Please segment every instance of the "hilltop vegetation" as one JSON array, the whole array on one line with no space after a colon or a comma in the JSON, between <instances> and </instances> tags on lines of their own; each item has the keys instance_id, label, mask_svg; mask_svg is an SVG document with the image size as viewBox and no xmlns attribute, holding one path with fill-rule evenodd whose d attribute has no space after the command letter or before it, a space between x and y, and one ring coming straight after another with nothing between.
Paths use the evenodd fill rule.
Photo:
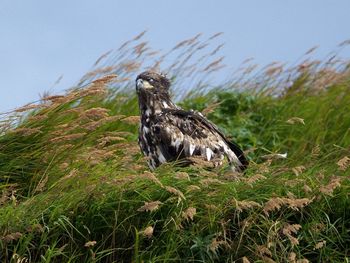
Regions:
<instances>
[{"instance_id":1,"label":"hilltop vegetation","mask_svg":"<svg viewBox=\"0 0 350 263\"><path fill-rule=\"evenodd\" d=\"M332 57L322 62L304 59L300 64L288 69L279 64L272 64L255 72L253 65L248 65L230 80L217 87L207 88L206 75L221 68L220 59L207 60L218 53L220 44L207 52L205 60L199 54L195 72L188 64L188 55L193 56L207 47L217 35L202 43L197 37L179 43L175 48L179 53L176 66L170 65L168 70L173 73L174 94L182 94L188 76L198 80L184 96L177 96L181 106L202 111L245 150L250 160L250 166L246 173L240 175L229 173L225 168L210 168L203 166L179 167L172 163L163 165L153 172L149 170L137 144L138 106L129 77L135 75L148 56L156 57L155 68L160 64L163 57L148 50L144 42L138 43L142 35L125 44L118 52L102 56L95 64L100 67L85 75L76 88L60 96L44 96L39 103L24 106L4 116L0 129L0 245L2 262L166 262L170 261L203 262L348 262L350 255L350 168L350 74L348 62L341 62Z\"/></svg>"}]
</instances>

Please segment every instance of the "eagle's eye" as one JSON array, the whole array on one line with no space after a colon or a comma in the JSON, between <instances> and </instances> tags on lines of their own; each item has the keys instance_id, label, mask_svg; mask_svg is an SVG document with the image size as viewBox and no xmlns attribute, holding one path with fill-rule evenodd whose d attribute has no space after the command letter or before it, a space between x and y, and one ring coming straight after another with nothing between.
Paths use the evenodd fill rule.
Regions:
<instances>
[{"instance_id":1,"label":"eagle's eye","mask_svg":"<svg viewBox=\"0 0 350 263\"><path fill-rule=\"evenodd\" d=\"M150 83L154 83L154 79L152 78L150 78L149 81Z\"/></svg>"}]
</instances>

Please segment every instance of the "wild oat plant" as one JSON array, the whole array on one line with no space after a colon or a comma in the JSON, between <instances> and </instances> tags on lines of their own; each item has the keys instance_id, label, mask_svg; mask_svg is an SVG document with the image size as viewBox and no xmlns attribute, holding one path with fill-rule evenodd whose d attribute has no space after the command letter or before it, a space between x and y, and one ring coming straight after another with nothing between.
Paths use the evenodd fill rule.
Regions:
<instances>
[{"instance_id":1,"label":"wild oat plant","mask_svg":"<svg viewBox=\"0 0 350 263\"><path fill-rule=\"evenodd\" d=\"M350 75L349 62L340 59L338 53L349 45L349 40L342 43L337 50L322 61L311 60L311 56L316 48L312 48L293 64L272 63L264 67L257 67L250 58L219 85L211 83L224 66L221 53L220 33L206 39L201 34L181 42L168 52L162 52L151 49L143 33L119 47L101 56L90 71L72 88L62 95L46 94L38 101L1 115L0 135L0 262L278 262L348 262L350 255ZM232 174L223 167L211 168L201 163L188 167L182 167L173 163L165 164L151 173L137 145L138 107L134 91L134 78L140 71L150 68L163 71L173 78L173 95L183 107L201 111L241 145L250 159L250 166L245 174Z\"/></svg>"}]
</instances>

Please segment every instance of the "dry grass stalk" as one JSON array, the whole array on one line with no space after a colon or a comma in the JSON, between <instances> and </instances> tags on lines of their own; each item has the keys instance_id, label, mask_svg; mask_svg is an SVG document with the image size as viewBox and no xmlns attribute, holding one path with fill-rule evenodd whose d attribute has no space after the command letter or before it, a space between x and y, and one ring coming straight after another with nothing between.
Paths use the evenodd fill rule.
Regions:
<instances>
[{"instance_id":1,"label":"dry grass stalk","mask_svg":"<svg viewBox=\"0 0 350 263\"><path fill-rule=\"evenodd\" d=\"M102 82L97 82L95 83L94 83L90 86L84 89L78 90L79 91L74 91L71 96L72 99L76 99L88 96L103 96L107 94L108 92L107 88L104 86Z\"/></svg>"},{"instance_id":2,"label":"dry grass stalk","mask_svg":"<svg viewBox=\"0 0 350 263\"><path fill-rule=\"evenodd\" d=\"M182 211L182 216L185 220L189 221L189 220L193 221L194 217L196 214L196 208L192 207L187 208L183 213Z\"/></svg>"},{"instance_id":3,"label":"dry grass stalk","mask_svg":"<svg viewBox=\"0 0 350 263\"><path fill-rule=\"evenodd\" d=\"M126 139L122 137L114 136L108 136L104 137L98 140L98 144L100 147L104 147L105 145L110 143L112 142L121 141L125 141Z\"/></svg>"},{"instance_id":4,"label":"dry grass stalk","mask_svg":"<svg viewBox=\"0 0 350 263\"><path fill-rule=\"evenodd\" d=\"M82 115L82 117L85 117L91 120L98 120L103 118L107 118L109 116L108 114L109 110L105 108L97 107L96 108L92 108L84 111Z\"/></svg>"},{"instance_id":5,"label":"dry grass stalk","mask_svg":"<svg viewBox=\"0 0 350 263\"><path fill-rule=\"evenodd\" d=\"M97 242L95 241L90 241L86 242L84 246L88 248L90 248L96 245Z\"/></svg>"},{"instance_id":6,"label":"dry grass stalk","mask_svg":"<svg viewBox=\"0 0 350 263\"><path fill-rule=\"evenodd\" d=\"M155 229L151 226L149 226L145 228L142 232L142 234L146 237L150 239L151 238L152 238L154 230Z\"/></svg>"},{"instance_id":7,"label":"dry grass stalk","mask_svg":"<svg viewBox=\"0 0 350 263\"><path fill-rule=\"evenodd\" d=\"M306 52L305 53L304 55L308 55L313 52L318 48L320 47L317 45L311 48Z\"/></svg>"},{"instance_id":8,"label":"dry grass stalk","mask_svg":"<svg viewBox=\"0 0 350 263\"><path fill-rule=\"evenodd\" d=\"M0 206L4 204L7 201L11 199L12 199L12 195L13 197L16 191L15 189L17 185L18 184L11 184L13 185L8 185L7 187L2 190L2 193L0 199Z\"/></svg>"},{"instance_id":9,"label":"dry grass stalk","mask_svg":"<svg viewBox=\"0 0 350 263\"><path fill-rule=\"evenodd\" d=\"M250 263L250 262L247 257L243 257L242 259L242 263Z\"/></svg>"},{"instance_id":10,"label":"dry grass stalk","mask_svg":"<svg viewBox=\"0 0 350 263\"><path fill-rule=\"evenodd\" d=\"M293 234L297 234L300 229L301 229L301 225L297 224L287 224L283 227L282 232L285 236L287 236L290 241L293 247L294 246L299 244L299 240L295 237L294 238Z\"/></svg>"},{"instance_id":11,"label":"dry grass stalk","mask_svg":"<svg viewBox=\"0 0 350 263\"><path fill-rule=\"evenodd\" d=\"M75 140L80 139L86 135L86 133L84 132L80 133L72 134L60 136L50 139L50 142L55 143L62 142L71 141Z\"/></svg>"},{"instance_id":12,"label":"dry grass stalk","mask_svg":"<svg viewBox=\"0 0 350 263\"><path fill-rule=\"evenodd\" d=\"M317 145L313 147L311 154L313 158L317 158L320 154L321 150L319 145Z\"/></svg>"},{"instance_id":13,"label":"dry grass stalk","mask_svg":"<svg viewBox=\"0 0 350 263\"><path fill-rule=\"evenodd\" d=\"M344 171L350 166L350 158L347 156L344 157L337 162L337 163L339 170Z\"/></svg>"},{"instance_id":14,"label":"dry grass stalk","mask_svg":"<svg viewBox=\"0 0 350 263\"><path fill-rule=\"evenodd\" d=\"M189 177L188 173L184 172L178 172L175 174L175 178L179 180L185 180L190 181L190 177Z\"/></svg>"},{"instance_id":15,"label":"dry grass stalk","mask_svg":"<svg viewBox=\"0 0 350 263\"><path fill-rule=\"evenodd\" d=\"M95 61L94 66L97 66L100 62L102 60L108 56L113 50L110 50L108 51L103 54Z\"/></svg>"},{"instance_id":16,"label":"dry grass stalk","mask_svg":"<svg viewBox=\"0 0 350 263\"><path fill-rule=\"evenodd\" d=\"M127 61L129 62L125 62L120 65L120 66L125 72L129 73L133 72L138 71L141 66L141 64L135 61ZM144 51L139 50L142 52Z\"/></svg>"},{"instance_id":17,"label":"dry grass stalk","mask_svg":"<svg viewBox=\"0 0 350 263\"><path fill-rule=\"evenodd\" d=\"M333 176L328 184L319 188L320 192L326 195L332 196L335 189L341 186L341 182L342 178L341 177L337 177Z\"/></svg>"},{"instance_id":18,"label":"dry grass stalk","mask_svg":"<svg viewBox=\"0 0 350 263\"><path fill-rule=\"evenodd\" d=\"M18 128L14 130L11 131L14 133L19 134L23 136L30 136L34 134L39 134L43 132L40 129L43 127L38 127L36 128Z\"/></svg>"},{"instance_id":19,"label":"dry grass stalk","mask_svg":"<svg viewBox=\"0 0 350 263\"><path fill-rule=\"evenodd\" d=\"M304 170L305 172L306 168L303 166L299 166L292 168L293 173L297 176L298 176L303 173Z\"/></svg>"},{"instance_id":20,"label":"dry grass stalk","mask_svg":"<svg viewBox=\"0 0 350 263\"><path fill-rule=\"evenodd\" d=\"M189 192L201 190L201 188L199 186L195 185L189 185L187 188L187 192Z\"/></svg>"},{"instance_id":21,"label":"dry grass stalk","mask_svg":"<svg viewBox=\"0 0 350 263\"><path fill-rule=\"evenodd\" d=\"M23 236L23 234L19 232L16 232L8 234L7 235L0 238L2 240L7 243L11 242L12 241L17 240Z\"/></svg>"},{"instance_id":22,"label":"dry grass stalk","mask_svg":"<svg viewBox=\"0 0 350 263\"><path fill-rule=\"evenodd\" d=\"M40 104L29 104L27 105L26 105L22 107L15 109L14 112L24 112L29 110L42 108L47 106L48 105Z\"/></svg>"},{"instance_id":23,"label":"dry grass stalk","mask_svg":"<svg viewBox=\"0 0 350 263\"><path fill-rule=\"evenodd\" d=\"M111 183L112 183L118 186L123 185L127 183L133 182L138 178L134 175L130 175L126 177L113 179Z\"/></svg>"},{"instance_id":24,"label":"dry grass stalk","mask_svg":"<svg viewBox=\"0 0 350 263\"><path fill-rule=\"evenodd\" d=\"M68 143L69 144L64 144L54 148L54 151L59 152L64 152L68 150L68 149L72 149L75 145Z\"/></svg>"},{"instance_id":25,"label":"dry grass stalk","mask_svg":"<svg viewBox=\"0 0 350 263\"><path fill-rule=\"evenodd\" d=\"M165 188L168 192L173 194L177 196L181 199L184 200L186 199L183 193L179 190L175 188L170 186L166 186Z\"/></svg>"},{"instance_id":26,"label":"dry grass stalk","mask_svg":"<svg viewBox=\"0 0 350 263\"><path fill-rule=\"evenodd\" d=\"M262 206L258 203L254 201L245 200L241 201L239 201L235 199L232 200L232 201L236 208L238 212L243 212L245 210L257 208L261 207Z\"/></svg>"},{"instance_id":27,"label":"dry grass stalk","mask_svg":"<svg viewBox=\"0 0 350 263\"><path fill-rule=\"evenodd\" d=\"M147 212L151 212L157 210L162 203L161 201L154 201L150 202L144 202L144 205L137 209L137 211L141 212L145 211Z\"/></svg>"},{"instance_id":28,"label":"dry grass stalk","mask_svg":"<svg viewBox=\"0 0 350 263\"><path fill-rule=\"evenodd\" d=\"M312 189L306 184L304 184L303 189L305 193L311 193L312 191Z\"/></svg>"},{"instance_id":29,"label":"dry grass stalk","mask_svg":"<svg viewBox=\"0 0 350 263\"><path fill-rule=\"evenodd\" d=\"M141 178L145 178L150 180L157 184L158 185L162 187L164 187L162 183L160 181L153 173L146 171L145 170L143 174L139 175Z\"/></svg>"},{"instance_id":30,"label":"dry grass stalk","mask_svg":"<svg viewBox=\"0 0 350 263\"><path fill-rule=\"evenodd\" d=\"M209 246L210 252L211 250L214 254L218 250L220 246L224 246L229 247L228 243L226 242L228 241L220 240L216 239L218 238L213 238L210 245Z\"/></svg>"},{"instance_id":31,"label":"dry grass stalk","mask_svg":"<svg viewBox=\"0 0 350 263\"><path fill-rule=\"evenodd\" d=\"M213 103L207 106L202 112L203 115L207 115L212 112L215 111L216 108L221 104L222 104L222 101L220 102Z\"/></svg>"},{"instance_id":32,"label":"dry grass stalk","mask_svg":"<svg viewBox=\"0 0 350 263\"><path fill-rule=\"evenodd\" d=\"M305 125L304 119L297 117L293 117L289 119L285 122L287 123L290 124L301 124Z\"/></svg>"},{"instance_id":33,"label":"dry grass stalk","mask_svg":"<svg viewBox=\"0 0 350 263\"><path fill-rule=\"evenodd\" d=\"M34 122L39 122L44 120L48 118L48 115L47 114L43 114L43 115L38 114L36 115L30 116L28 119L29 121Z\"/></svg>"},{"instance_id":34,"label":"dry grass stalk","mask_svg":"<svg viewBox=\"0 0 350 263\"><path fill-rule=\"evenodd\" d=\"M268 200L265 204L263 210L266 215L268 215L270 211L271 212L277 210L277 211L281 209L283 207L281 206L286 206L294 210L298 211L309 204L313 201L313 197L312 199L304 198L299 199L293 198L277 197L273 197Z\"/></svg>"},{"instance_id":35,"label":"dry grass stalk","mask_svg":"<svg viewBox=\"0 0 350 263\"><path fill-rule=\"evenodd\" d=\"M120 136L124 137L132 135L134 135L133 133L125 131L114 131L112 132L107 132L106 131L105 136L112 136L112 137L116 136Z\"/></svg>"},{"instance_id":36,"label":"dry grass stalk","mask_svg":"<svg viewBox=\"0 0 350 263\"><path fill-rule=\"evenodd\" d=\"M186 158L186 161L188 161L192 164L196 166L202 167L204 168L208 167L209 169L209 167L213 168L215 166L213 161L208 161L204 158L202 158L198 156L195 157L190 157Z\"/></svg>"},{"instance_id":37,"label":"dry grass stalk","mask_svg":"<svg viewBox=\"0 0 350 263\"><path fill-rule=\"evenodd\" d=\"M297 256L295 252L291 252L288 257L288 261L291 263L296 263L296 256Z\"/></svg>"},{"instance_id":38,"label":"dry grass stalk","mask_svg":"<svg viewBox=\"0 0 350 263\"><path fill-rule=\"evenodd\" d=\"M134 142L129 142L131 143L120 143L119 146L120 144L120 149L125 149L124 152L126 154L135 155L140 153L140 149L138 144Z\"/></svg>"},{"instance_id":39,"label":"dry grass stalk","mask_svg":"<svg viewBox=\"0 0 350 263\"><path fill-rule=\"evenodd\" d=\"M107 150L103 149L93 149L92 147L91 151L89 148L89 151L87 153L83 154L79 157L82 157L80 158L88 162L92 165L96 165L106 160L114 157L115 155L114 151Z\"/></svg>"},{"instance_id":40,"label":"dry grass stalk","mask_svg":"<svg viewBox=\"0 0 350 263\"><path fill-rule=\"evenodd\" d=\"M147 50L149 50L149 48L147 48L148 41L147 43L147 41L143 41L145 42L142 42L133 47L133 52L139 56Z\"/></svg>"},{"instance_id":41,"label":"dry grass stalk","mask_svg":"<svg viewBox=\"0 0 350 263\"><path fill-rule=\"evenodd\" d=\"M211 184L224 184L223 182L218 179L214 178L205 178L207 179L202 179L200 182L201 184L205 186L209 186Z\"/></svg>"},{"instance_id":42,"label":"dry grass stalk","mask_svg":"<svg viewBox=\"0 0 350 263\"><path fill-rule=\"evenodd\" d=\"M41 178L41 179L36 187L34 191L34 193L39 193L43 191L48 181L48 175L44 176L46 177Z\"/></svg>"},{"instance_id":43,"label":"dry grass stalk","mask_svg":"<svg viewBox=\"0 0 350 263\"><path fill-rule=\"evenodd\" d=\"M66 96L62 95L54 95L50 96L46 96L40 99L43 101L50 101L54 103L58 102L62 102L63 100Z\"/></svg>"},{"instance_id":44,"label":"dry grass stalk","mask_svg":"<svg viewBox=\"0 0 350 263\"><path fill-rule=\"evenodd\" d=\"M207 71L217 68L223 60L224 58L225 57L220 57L220 58L212 62L203 69L204 72Z\"/></svg>"},{"instance_id":45,"label":"dry grass stalk","mask_svg":"<svg viewBox=\"0 0 350 263\"><path fill-rule=\"evenodd\" d=\"M271 168L269 168L272 162L272 161L273 160L269 159L263 163L258 165L259 171L262 174L269 173L270 169Z\"/></svg>"},{"instance_id":46,"label":"dry grass stalk","mask_svg":"<svg viewBox=\"0 0 350 263\"><path fill-rule=\"evenodd\" d=\"M84 83L83 82L96 76L99 75L107 74L115 70L116 68L116 66L108 66L104 67L100 67L96 69L85 74L80 81L80 83Z\"/></svg>"},{"instance_id":47,"label":"dry grass stalk","mask_svg":"<svg viewBox=\"0 0 350 263\"><path fill-rule=\"evenodd\" d=\"M272 258L272 252L264 245L261 245L257 246L257 251L260 256L265 257L266 257L266 256L270 258L271 256Z\"/></svg>"},{"instance_id":48,"label":"dry grass stalk","mask_svg":"<svg viewBox=\"0 0 350 263\"><path fill-rule=\"evenodd\" d=\"M101 119L97 121L94 121L87 123L82 126L82 128L87 130L90 131L96 130L98 128L107 123L115 121L118 121L125 116L121 115L114 115L116 116L111 116Z\"/></svg>"},{"instance_id":49,"label":"dry grass stalk","mask_svg":"<svg viewBox=\"0 0 350 263\"><path fill-rule=\"evenodd\" d=\"M219 209L216 205L210 204L205 204L205 206L208 210L217 211Z\"/></svg>"},{"instance_id":50,"label":"dry grass stalk","mask_svg":"<svg viewBox=\"0 0 350 263\"><path fill-rule=\"evenodd\" d=\"M283 73L283 66L281 65L277 66L273 66L266 69L265 74L270 77L276 76L277 75L281 73L282 71Z\"/></svg>"},{"instance_id":51,"label":"dry grass stalk","mask_svg":"<svg viewBox=\"0 0 350 263\"><path fill-rule=\"evenodd\" d=\"M66 175L59 180L60 181L66 180L70 178L75 177L78 173L78 169L75 168L73 169Z\"/></svg>"},{"instance_id":52,"label":"dry grass stalk","mask_svg":"<svg viewBox=\"0 0 350 263\"><path fill-rule=\"evenodd\" d=\"M221 50L224 45L225 44L221 44L217 46L209 55L210 56L214 56L217 52Z\"/></svg>"},{"instance_id":53,"label":"dry grass stalk","mask_svg":"<svg viewBox=\"0 0 350 263\"><path fill-rule=\"evenodd\" d=\"M314 250L316 250L323 248L326 244L326 241L324 240L319 242L315 245Z\"/></svg>"},{"instance_id":54,"label":"dry grass stalk","mask_svg":"<svg viewBox=\"0 0 350 263\"><path fill-rule=\"evenodd\" d=\"M41 224L37 223L38 224L34 224L30 226L26 229L28 232L43 233L45 230L43 226Z\"/></svg>"},{"instance_id":55,"label":"dry grass stalk","mask_svg":"<svg viewBox=\"0 0 350 263\"><path fill-rule=\"evenodd\" d=\"M92 81L93 84L102 84L102 85L106 84L110 82L118 77L116 74L109 74Z\"/></svg>"},{"instance_id":56,"label":"dry grass stalk","mask_svg":"<svg viewBox=\"0 0 350 263\"><path fill-rule=\"evenodd\" d=\"M247 178L242 178L242 181L249 184L252 184L258 181L266 179L266 177L260 174L256 174L252 176Z\"/></svg>"},{"instance_id":57,"label":"dry grass stalk","mask_svg":"<svg viewBox=\"0 0 350 263\"><path fill-rule=\"evenodd\" d=\"M129 116L123 119L121 119L121 121L131 125L135 125L140 123L140 116Z\"/></svg>"}]
</instances>

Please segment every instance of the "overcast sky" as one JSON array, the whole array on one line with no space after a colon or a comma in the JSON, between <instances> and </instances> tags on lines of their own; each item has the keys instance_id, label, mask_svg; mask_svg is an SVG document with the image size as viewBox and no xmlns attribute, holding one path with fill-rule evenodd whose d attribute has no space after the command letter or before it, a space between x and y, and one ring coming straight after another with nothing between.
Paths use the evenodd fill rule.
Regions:
<instances>
[{"instance_id":1,"label":"overcast sky","mask_svg":"<svg viewBox=\"0 0 350 263\"><path fill-rule=\"evenodd\" d=\"M101 54L117 46L146 29L148 30L146 37L154 48L166 50L178 42L201 32L209 36L217 32L225 32L221 39L226 43L222 52L225 57L225 64L235 67L247 57L254 57L259 64L266 64L276 60L285 62L294 61L310 48L316 45L321 45L315 56L321 58L336 48L339 43L350 38L350 0L245 0L237 1L233 0L217 1L202 0L152 1L72 0L49 1L45 0L0 0L0 70L1 74L0 93L0 112L5 111L37 99L39 95L50 89L59 76L63 75L63 79L53 90L57 93L74 85L81 76L88 71L91 66ZM350 58L350 50L346 49L343 53L344 58Z\"/></svg>"}]
</instances>

